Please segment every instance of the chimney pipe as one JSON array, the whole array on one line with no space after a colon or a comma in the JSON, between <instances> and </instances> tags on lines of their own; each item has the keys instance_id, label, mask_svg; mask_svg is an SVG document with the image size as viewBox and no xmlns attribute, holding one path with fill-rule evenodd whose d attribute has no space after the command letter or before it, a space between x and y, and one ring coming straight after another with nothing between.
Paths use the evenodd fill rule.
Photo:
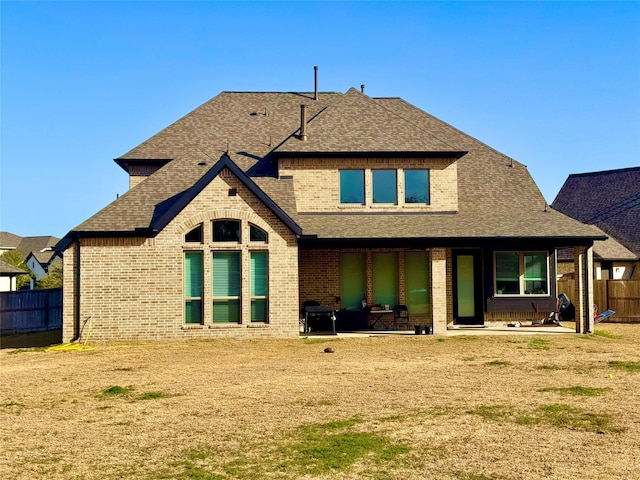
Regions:
<instances>
[{"instance_id":1,"label":"chimney pipe","mask_svg":"<svg viewBox=\"0 0 640 480\"><path fill-rule=\"evenodd\" d=\"M318 66L314 66L314 100L318 100Z\"/></svg>"},{"instance_id":2,"label":"chimney pipe","mask_svg":"<svg viewBox=\"0 0 640 480\"><path fill-rule=\"evenodd\" d=\"M300 139L303 141L307 141L307 114L306 107L308 107L304 104L301 104L301 116L300 135Z\"/></svg>"},{"instance_id":3,"label":"chimney pipe","mask_svg":"<svg viewBox=\"0 0 640 480\"><path fill-rule=\"evenodd\" d=\"M365 85L363 84L360 85L361 89L361 93L364 93Z\"/></svg>"}]
</instances>

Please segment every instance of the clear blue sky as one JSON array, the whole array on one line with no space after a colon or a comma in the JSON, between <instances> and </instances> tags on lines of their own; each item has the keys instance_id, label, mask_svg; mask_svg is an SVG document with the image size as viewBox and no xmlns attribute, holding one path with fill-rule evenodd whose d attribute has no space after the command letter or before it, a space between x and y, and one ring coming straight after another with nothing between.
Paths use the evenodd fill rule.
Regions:
<instances>
[{"instance_id":1,"label":"clear blue sky","mask_svg":"<svg viewBox=\"0 0 640 480\"><path fill-rule=\"evenodd\" d=\"M27 2L1 1L1 192L0 229L20 235L63 235L127 190L127 175L112 161L222 91L313 91L313 65L319 65L319 90L343 92L364 83L369 96L399 96L526 165L548 202L552 202L568 174L640 166L640 2L205 2Z\"/></svg>"}]
</instances>

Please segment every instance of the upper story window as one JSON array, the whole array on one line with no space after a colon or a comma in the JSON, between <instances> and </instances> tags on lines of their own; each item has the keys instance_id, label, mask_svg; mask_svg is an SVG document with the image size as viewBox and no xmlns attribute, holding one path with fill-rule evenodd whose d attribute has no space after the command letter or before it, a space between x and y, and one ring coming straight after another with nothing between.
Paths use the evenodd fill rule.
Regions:
<instances>
[{"instance_id":1,"label":"upper story window","mask_svg":"<svg viewBox=\"0 0 640 480\"><path fill-rule=\"evenodd\" d=\"M268 242L268 237L267 232L253 224L249 224L250 232L250 242Z\"/></svg>"},{"instance_id":2,"label":"upper story window","mask_svg":"<svg viewBox=\"0 0 640 480\"><path fill-rule=\"evenodd\" d=\"M420 204L430 204L429 185L429 170L425 169L411 169L404 171L404 183L405 203Z\"/></svg>"},{"instance_id":3,"label":"upper story window","mask_svg":"<svg viewBox=\"0 0 640 480\"><path fill-rule=\"evenodd\" d=\"M498 295L545 295L549 293L548 259L546 252L522 252L509 251L495 253L495 290Z\"/></svg>"},{"instance_id":4,"label":"upper story window","mask_svg":"<svg viewBox=\"0 0 640 480\"><path fill-rule=\"evenodd\" d=\"M345 204L358 204L363 205L365 202L364 175L364 170L359 169L357 170L340 170L340 203Z\"/></svg>"},{"instance_id":5,"label":"upper story window","mask_svg":"<svg viewBox=\"0 0 640 480\"><path fill-rule=\"evenodd\" d=\"M397 204L397 174L396 170L372 170L372 181L373 203Z\"/></svg>"},{"instance_id":6,"label":"upper story window","mask_svg":"<svg viewBox=\"0 0 640 480\"><path fill-rule=\"evenodd\" d=\"M196 227L187 233L186 233L184 238L185 242L192 243L202 243L203 239L203 228L202 223Z\"/></svg>"},{"instance_id":7,"label":"upper story window","mask_svg":"<svg viewBox=\"0 0 640 480\"><path fill-rule=\"evenodd\" d=\"M217 220L212 222L212 242L240 242L240 221L236 220Z\"/></svg>"}]
</instances>

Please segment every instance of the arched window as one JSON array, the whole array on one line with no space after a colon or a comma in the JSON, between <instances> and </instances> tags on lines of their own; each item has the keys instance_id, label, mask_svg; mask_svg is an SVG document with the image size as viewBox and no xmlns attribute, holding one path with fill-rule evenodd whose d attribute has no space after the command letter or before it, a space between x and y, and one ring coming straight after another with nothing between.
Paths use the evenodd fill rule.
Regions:
<instances>
[{"instance_id":1,"label":"arched window","mask_svg":"<svg viewBox=\"0 0 640 480\"><path fill-rule=\"evenodd\" d=\"M250 226L250 241L253 242L262 242L266 243L268 239L268 236L266 231L265 231L253 224L249 224Z\"/></svg>"},{"instance_id":2,"label":"arched window","mask_svg":"<svg viewBox=\"0 0 640 480\"><path fill-rule=\"evenodd\" d=\"M185 242L192 243L202 243L203 239L203 227L200 223L198 226L194 228L186 234L184 238Z\"/></svg>"}]
</instances>

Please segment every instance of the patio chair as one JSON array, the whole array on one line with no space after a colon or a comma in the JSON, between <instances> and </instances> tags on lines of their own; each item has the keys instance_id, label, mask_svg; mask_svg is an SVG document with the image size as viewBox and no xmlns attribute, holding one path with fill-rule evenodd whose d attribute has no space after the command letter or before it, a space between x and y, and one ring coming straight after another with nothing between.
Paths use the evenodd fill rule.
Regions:
<instances>
[{"instance_id":1,"label":"patio chair","mask_svg":"<svg viewBox=\"0 0 640 480\"><path fill-rule=\"evenodd\" d=\"M393 309L394 315L394 327L398 328L402 325L406 329L410 329L410 318L408 308L406 305L395 305Z\"/></svg>"}]
</instances>

